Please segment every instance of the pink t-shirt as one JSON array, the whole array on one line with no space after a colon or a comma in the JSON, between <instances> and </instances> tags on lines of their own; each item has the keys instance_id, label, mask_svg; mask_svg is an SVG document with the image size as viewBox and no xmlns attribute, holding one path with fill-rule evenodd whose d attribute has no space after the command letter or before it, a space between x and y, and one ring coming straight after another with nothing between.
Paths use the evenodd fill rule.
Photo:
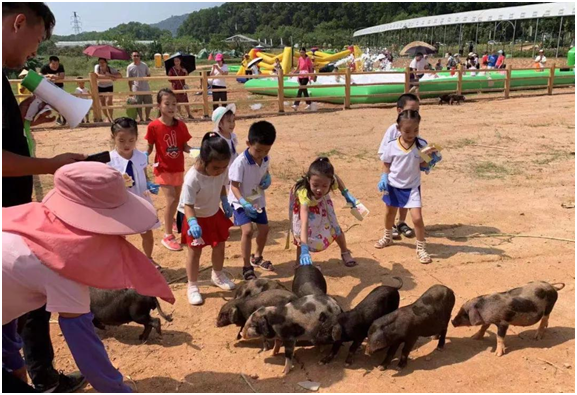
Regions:
<instances>
[{"instance_id":1,"label":"pink t-shirt","mask_svg":"<svg viewBox=\"0 0 577 395\"><path fill-rule=\"evenodd\" d=\"M61 312L77 314L84 314L90 312L90 302L89 287L65 278L43 265L31 251L21 236L12 233L2 232L2 325L6 324L24 314L37 309L46 304L46 310L50 312Z\"/></svg>"},{"instance_id":2,"label":"pink t-shirt","mask_svg":"<svg viewBox=\"0 0 577 395\"><path fill-rule=\"evenodd\" d=\"M298 62L298 69L300 73L311 73L314 71L313 64L309 56L305 57L299 57Z\"/></svg>"}]
</instances>

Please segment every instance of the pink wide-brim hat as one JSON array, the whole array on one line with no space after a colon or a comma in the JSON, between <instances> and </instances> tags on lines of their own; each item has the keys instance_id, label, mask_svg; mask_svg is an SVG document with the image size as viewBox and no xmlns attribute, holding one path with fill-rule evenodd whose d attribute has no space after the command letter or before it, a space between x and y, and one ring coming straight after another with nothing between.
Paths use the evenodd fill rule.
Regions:
<instances>
[{"instance_id":1,"label":"pink wide-brim hat","mask_svg":"<svg viewBox=\"0 0 577 395\"><path fill-rule=\"evenodd\" d=\"M54 189L47 194L42 202L45 207L63 222L75 228L93 233L107 235L125 235L142 233L152 228L158 221L156 210L151 204L144 199L133 194L128 191L122 174L111 167L99 162L77 162L62 167L56 171L54 178Z\"/></svg>"},{"instance_id":2,"label":"pink wide-brim hat","mask_svg":"<svg viewBox=\"0 0 577 395\"><path fill-rule=\"evenodd\" d=\"M215 61L222 61L224 58L223 54L219 53L215 56Z\"/></svg>"}]
</instances>

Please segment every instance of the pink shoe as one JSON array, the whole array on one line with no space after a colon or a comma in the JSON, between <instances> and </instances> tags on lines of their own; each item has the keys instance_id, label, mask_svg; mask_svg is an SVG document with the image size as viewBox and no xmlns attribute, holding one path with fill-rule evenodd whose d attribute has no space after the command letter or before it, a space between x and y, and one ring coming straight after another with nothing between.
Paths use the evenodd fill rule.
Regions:
<instances>
[{"instance_id":1,"label":"pink shoe","mask_svg":"<svg viewBox=\"0 0 577 395\"><path fill-rule=\"evenodd\" d=\"M180 251L182 250L182 246L176 240L175 236L171 234L171 235L165 237L161 242L163 246L172 251Z\"/></svg>"}]
</instances>

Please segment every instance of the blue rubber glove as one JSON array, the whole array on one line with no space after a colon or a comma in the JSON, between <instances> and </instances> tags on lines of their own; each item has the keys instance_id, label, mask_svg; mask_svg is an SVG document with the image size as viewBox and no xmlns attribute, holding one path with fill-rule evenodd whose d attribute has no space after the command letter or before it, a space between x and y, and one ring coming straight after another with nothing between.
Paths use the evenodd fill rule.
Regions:
<instances>
[{"instance_id":1,"label":"blue rubber glove","mask_svg":"<svg viewBox=\"0 0 577 395\"><path fill-rule=\"evenodd\" d=\"M382 173L381 176L380 180L378 184L378 189L380 192L384 192L388 190L388 173Z\"/></svg>"},{"instance_id":2,"label":"blue rubber glove","mask_svg":"<svg viewBox=\"0 0 577 395\"><path fill-rule=\"evenodd\" d=\"M312 261L311 256L309 250L309 246L305 244L304 243L301 247L300 262L299 260L300 265L312 265Z\"/></svg>"},{"instance_id":3,"label":"blue rubber glove","mask_svg":"<svg viewBox=\"0 0 577 395\"><path fill-rule=\"evenodd\" d=\"M430 172L430 168L426 165L424 166L420 166L420 171L422 171L426 173L424 174L429 174Z\"/></svg>"},{"instance_id":4,"label":"blue rubber glove","mask_svg":"<svg viewBox=\"0 0 577 395\"><path fill-rule=\"evenodd\" d=\"M431 158L432 158L428 165L429 165L430 168L433 168L436 164L442 160L442 157L440 153L434 152L431 154Z\"/></svg>"},{"instance_id":5,"label":"blue rubber glove","mask_svg":"<svg viewBox=\"0 0 577 395\"><path fill-rule=\"evenodd\" d=\"M95 390L102 393L128 393L132 392L130 388L123 383L123 376L111 363L103 344L96 334L92 321L94 317L92 313L88 313L74 318L67 318L59 317L59 325L64 337L78 368Z\"/></svg>"},{"instance_id":6,"label":"blue rubber glove","mask_svg":"<svg viewBox=\"0 0 577 395\"><path fill-rule=\"evenodd\" d=\"M221 196L221 202L224 213L227 218L228 218L232 217L233 213L233 210L228 200L227 196Z\"/></svg>"},{"instance_id":7,"label":"blue rubber glove","mask_svg":"<svg viewBox=\"0 0 577 395\"><path fill-rule=\"evenodd\" d=\"M194 239L198 239L202 237L202 230L197 221L196 217L192 217L187 219L187 220L189 227L188 232L187 230L188 235L193 237Z\"/></svg>"},{"instance_id":8,"label":"blue rubber glove","mask_svg":"<svg viewBox=\"0 0 577 395\"><path fill-rule=\"evenodd\" d=\"M147 188L150 193L157 195L159 191L159 185L154 183L153 182L148 180L147 183Z\"/></svg>"},{"instance_id":9,"label":"blue rubber glove","mask_svg":"<svg viewBox=\"0 0 577 395\"><path fill-rule=\"evenodd\" d=\"M261 189L266 190L271 184L271 178L270 173L267 172L265 176L262 179L259 185Z\"/></svg>"},{"instance_id":10,"label":"blue rubber glove","mask_svg":"<svg viewBox=\"0 0 577 395\"><path fill-rule=\"evenodd\" d=\"M345 189L341 192L347 203L353 204L352 205L353 208L356 207L356 203L357 201L355 197L350 193L348 189Z\"/></svg>"},{"instance_id":11,"label":"blue rubber glove","mask_svg":"<svg viewBox=\"0 0 577 395\"><path fill-rule=\"evenodd\" d=\"M247 216L252 219L256 219L258 215L258 213L253 205L245 200L246 199L242 198L238 201L242 206L244 209Z\"/></svg>"}]
</instances>

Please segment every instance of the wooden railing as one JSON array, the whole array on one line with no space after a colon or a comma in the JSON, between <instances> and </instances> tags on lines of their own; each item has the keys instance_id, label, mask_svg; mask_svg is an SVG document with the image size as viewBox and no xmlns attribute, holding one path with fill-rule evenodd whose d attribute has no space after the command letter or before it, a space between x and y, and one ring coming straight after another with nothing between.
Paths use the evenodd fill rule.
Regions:
<instances>
[{"instance_id":1,"label":"wooden railing","mask_svg":"<svg viewBox=\"0 0 577 395\"><path fill-rule=\"evenodd\" d=\"M217 79L230 80L235 80L240 77L248 79L277 78L277 86L250 88L250 92L242 84L240 88L211 89L213 92L242 93L257 93L266 90L277 89L277 97L230 100L218 102L224 104L233 103L237 104L278 103L277 113L285 113L285 90L311 89L315 90L339 87L344 87L344 96L332 96L290 97L292 102L310 101L325 102L331 100L343 99L343 109L350 109L352 105L351 98L366 97L398 97L399 93L359 94L351 95L351 87L368 86L398 85L403 82L352 83L352 76L359 75L400 74L404 75L404 93L409 92L412 86L423 86L418 82L410 80L411 74L416 73L408 68L404 70L365 72L352 72L348 69L345 71L329 73L290 74L268 75L219 75ZM511 82L517 80L543 79L543 76L513 77L512 70L536 70L532 68L521 68L513 69L509 66L504 69L488 69L472 70L458 69L454 71L456 75L456 90L435 91L434 94L439 96L448 93L488 93L503 92L504 98L509 98L511 91L530 89L547 89L547 94L552 95L554 87L574 86L574 83L554 85L555 70L560 69L554 65L541 69L540 73L546 74L548 79L547 85L532 85L512 87ZM211 114L211 105L217 103L209 100L209 79L214 77L209 76L209 71L200 71L200 73L177 77L171 76L162 76L127 78L116 78L114 82L125 81L167 81L167 87L172 80L184 80L188 86L198 86L198 88L173 91L177 94L183 93L201 96L202 102L178 103L201 109L204 118L209 118ZM75 96L90 96L93 100L93 117L96 123L102 121L103 110L107 110L135 108L153 108L156 104L140 104L130 105L125 103L118 105L109 105L103 106L100 101L100 97L126 98L131 96L148 95L155 95L158 91L141 91L135 92L127 91L108 93L98 93L97 82L106 80L98 79L96 73L90 73L89 78L77 79L64 79L58 82L69 83L86 82L90 83L91 91L89 95L75 94ZM506 78L493 80L501 86L476 89L463 89L463 76L470 74L483 72L500 73ZM334 76L344 80L344 84L324 84L300 86L286 86L284 77L314 78L320 76ZM440 72L446 73L448 70L429 70L417 72L419 74L436 74ZM430 78L424 82L428 85L440 83L446 84L448 80L439 81ZM18 84L21 80L10 80L10 84ZM27 95L16 94L16 97L26 97ZM562 69L574 69L573 65ZM431 93L427 92L421 93L426 95Z\"/></svg>"}]
</instances>

